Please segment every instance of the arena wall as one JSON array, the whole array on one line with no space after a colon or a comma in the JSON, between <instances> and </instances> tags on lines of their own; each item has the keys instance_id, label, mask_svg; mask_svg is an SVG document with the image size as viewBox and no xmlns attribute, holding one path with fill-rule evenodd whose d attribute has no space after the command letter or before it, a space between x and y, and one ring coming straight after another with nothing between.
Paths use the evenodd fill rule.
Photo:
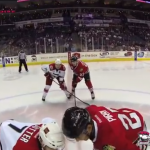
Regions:
<instances>
[{"instance_id":1,"label":"arena wall","mask_svg":"<svg viewBox=\"0 0 150 150\"><path fill-rule=\"evenodd\" d=\"M108 61L106 62L113 61L133 61L150 60L150 52L148 51L142 51L138 52L130 51L109 51L105 52L80 52L72 53L79 56L81 60L85 61L86 62L99 62ZM68 62L68 53L47 53L49 54L45 54L29 55L27 57L27 64L30 65L35 65L53 63L56 58L60 58L64 64ZM0 67L7 66L5 67L14 66L18 66L18 56L14 56L10 57L5 57L4 59L0 58Z\"/></svg>"}]
</instances>

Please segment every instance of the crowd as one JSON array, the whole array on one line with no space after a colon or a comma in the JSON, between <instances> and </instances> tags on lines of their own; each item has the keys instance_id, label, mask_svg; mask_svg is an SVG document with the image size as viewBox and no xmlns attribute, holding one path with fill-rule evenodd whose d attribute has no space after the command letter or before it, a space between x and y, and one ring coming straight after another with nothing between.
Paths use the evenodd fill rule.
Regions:
<instances>
[{"instance_id":1,"label":"crowd","mask_svg":"<svg viewBox=\"0 0 150 150\"><path fill-rule=\"evenodd\" d=\"M128 11L117 9L109 9L103 8L99 9L93 8L80 9L74 8L59 8L59 9L47 7L49 6L44 4L43 9L39 10L38 5L28 7L28 11L24 7L20 12L21 8L16 8L16 13L4 14L0 14L0 51L6 55L17 55L21 48L28 54L42 53L46 53L65 52L69 50L76 51L95 51L105 50L109 51L130 50L150 50L150 30L149 25L146 21L150 20L150 14L146 12L134 11ZM44 21L32 23L30 21L33 20L52 18L63 18L63 20L51 21ZM145 22L129 21L129 19L137 20L142 20ZM29 21L28 23L19 23L22 21ZM29 8L33 8L29 12ZM34 7L37 10L33 10Z\"/></svg>"}]
</instances>

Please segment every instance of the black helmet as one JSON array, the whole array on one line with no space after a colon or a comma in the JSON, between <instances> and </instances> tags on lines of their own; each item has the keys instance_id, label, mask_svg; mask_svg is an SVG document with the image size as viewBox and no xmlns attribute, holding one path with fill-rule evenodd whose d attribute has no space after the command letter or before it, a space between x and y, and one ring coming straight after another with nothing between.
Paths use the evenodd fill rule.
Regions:
<instances>
[{"instance_id":1,"label":"black helmet","mask_svg":"<svg viewBox=\"0 0 150 150\"><path fill-rule=\"evenodd\" d=\"M86 129L88 124L91 123L91 118L87 110L82 108L76 107L72 107L66 110L62 120L62 130L65 136L71 138L77 138L82 132L83 134Z\"/></svg>"},{"instance_id":2,"label":"black helmet","mask_svg":"<svg viewBox=\"0 0 150 150\"><path fill-rule=\"evenodd\" d=\"M70 60L72 61L70 62L74 62L78 60L78 57L74 55L73 55Z\"/></svg>"}]
</instances>

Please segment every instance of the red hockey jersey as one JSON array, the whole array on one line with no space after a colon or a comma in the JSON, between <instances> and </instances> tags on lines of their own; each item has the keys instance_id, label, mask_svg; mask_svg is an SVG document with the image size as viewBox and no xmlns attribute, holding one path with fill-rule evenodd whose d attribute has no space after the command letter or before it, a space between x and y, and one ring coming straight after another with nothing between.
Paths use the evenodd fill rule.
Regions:
<instances>
[{"instance_id":1,"label":"red hockey jersey","mask_svg":"<svg viewBox=\"0 0 150 150\"><path fill-rule=\"evenodd\" d=\"M144 121L142 115L138 112L134 110L130 109L122 108L124 109L115 109L103 107L102 106L98 107L94 105L92 105L86 108L89 113L94 121L95 131L95 139L93 140L94 146L94 148L100 150L104 150L107 144L108 145L112 146L116 149L114 150L139 150L139 149L136 145L132 144L138 137L138 134L139 132L144 130Z\"/></svg>"},{"instance_id":2,"label":"red hockey jersey","mask_svg":"<svg viewBox=\"0 0 150 150\"><path fill-rule=\"evenodd\" d=\"M85 76L83 75L89 72L89 69L87 64L79 60L78 61L77 67L76 65L75 67L71 65L71 64L70 62L70 66L74 73L75 74L80 77L81 77Z\"/></svg>"}]
</instances>

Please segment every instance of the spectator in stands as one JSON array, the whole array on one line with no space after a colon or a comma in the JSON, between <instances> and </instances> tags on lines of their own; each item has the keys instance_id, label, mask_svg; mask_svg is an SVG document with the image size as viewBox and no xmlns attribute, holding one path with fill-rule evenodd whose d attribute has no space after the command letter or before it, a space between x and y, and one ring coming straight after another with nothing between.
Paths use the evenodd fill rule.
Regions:
<instances>
[{"instance_id":1,"label":"spectator in stands","mask_svg":"<svg viewBox=\"0 0 150 150\"><path fill-rule=\"evenodd\" d=\"M51 0L49 3L37 5L36 3L29 3L28 7L23 7L23 5L15 9L17 13L13 13L9 15L3 13L7 11L15 12L14 9L6 7L3 4L1 7L3 14L0 19L1 23L0 33L0 49L4 52L6 56L17 55L20 49L26 50L27 54L52 53L61 52L65 52L69 49L76 51L80 50L85 51L91 51L98 50L96 51L106 50L110 51L127 50L135 50L137 45L138 50L149 50L150 46L150 33L149 24L145 22L150 19L150 15L145 12L145 13L137 11L124 11L117 9L112 10L107 8L95 9L97 8L87 9L62 9L59 7L76 6L93 6L93 7L98 5L97 1L93 2L93 4L85 4L80 1L73 1L66 3ZM134 23L134 19L139 19L142 21L135 21ZM21 13L18 11L26 11L28 12ZM35 9L37 11L31 11ZM144 18L146 20L143 23Z\"/></svg>"}]
</instances>

